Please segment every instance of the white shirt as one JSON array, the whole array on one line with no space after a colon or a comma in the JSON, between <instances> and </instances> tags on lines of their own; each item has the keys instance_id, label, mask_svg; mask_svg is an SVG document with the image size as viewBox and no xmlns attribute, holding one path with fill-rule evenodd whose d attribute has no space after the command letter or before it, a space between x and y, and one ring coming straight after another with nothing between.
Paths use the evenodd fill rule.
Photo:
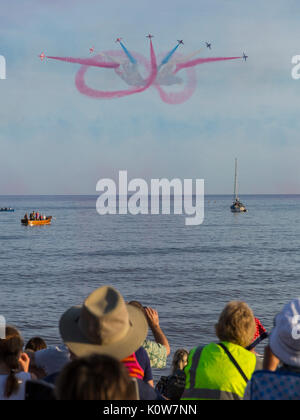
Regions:
<instances>
[{"instance_id":1,"label":"white shirt","mask_svg":"<svg viewBox=\"0 0 300 420\"><path fill-rule=\"evenodd\" d=\"M8 375L0 375L0 400L25 400L25 385L28 380L31 380L31 374L22 372L17 374L16 375L16 376L19 382L19 389L16 393L12 394L9 398L5 398L4 395L6 384L6 380L7 382Z\"/></svg>"}]
</instances>

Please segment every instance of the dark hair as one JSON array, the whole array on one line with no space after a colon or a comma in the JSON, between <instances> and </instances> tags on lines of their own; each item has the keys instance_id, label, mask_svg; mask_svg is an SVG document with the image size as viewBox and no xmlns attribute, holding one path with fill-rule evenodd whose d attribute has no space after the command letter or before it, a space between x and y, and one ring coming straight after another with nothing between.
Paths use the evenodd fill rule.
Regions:
<instances>
[{"instance_id":1,"label":"dark hair","mask_svg":"<svg viewBox=\"0 0 300 420\"><path fill-rule=\"evenodd\" d=\"M59 376L56 385L57 400L65 400L69 401L74 400L80 401L103 400L132 400L137 399L134 382L129 376L128 371L122 363L112 357L104 355L94 355L88 357L77 359L67 365L63 370Z\"/></svg>"},{"instance_id":2,"label":"dark hair","mask_svg":"<svg viewBox=\"0 0 300 420\"><path fill-rule=\"evenodd\" d=\"M5 332L6 334L5 339L0 339L0 359L10 371L6 383L4 394L4 398L10 398L13 394L18 392L19 388L19 383L16 374L19 370L19 358L23 348L24 343L18 330L12 327L7 326Z\"/></svg>"},{"instance_id":3,"label":"dark hair","mask_svg":"<svg viewBox=\"0 0 300 420\"><path fill-rule=\"evenodd\" d=\"M25 350L31 350L34 352L42 350L47 349L47 345L45 341L42 338L38 337L32 337L28 342L25 347Z\"/></svg>"},{"instance_id":4,"label":"dark hair","mask_svg":"<svg viewBox=\"0 0 300 420\"><path fill-rule=\"evenodd\" d=\"M188 359L189 353L189 351L185 349L181 348L183 349L179 349L175 352L172 363L172 374L173 374L178 370L183 370L186 365L184 358L186 355Z\"/></svg>"}]
</instances>

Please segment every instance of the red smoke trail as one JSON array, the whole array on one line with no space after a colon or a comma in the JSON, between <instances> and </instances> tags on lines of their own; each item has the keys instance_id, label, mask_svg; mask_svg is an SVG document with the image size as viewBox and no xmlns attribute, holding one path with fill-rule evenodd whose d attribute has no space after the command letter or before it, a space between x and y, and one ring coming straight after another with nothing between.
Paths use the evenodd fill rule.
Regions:
<instances>
[{"instance_id":1,"label":"red smoke trail","mask_svg":"<svg viewBox=\"0 0 300 420\"><path fill-rule=\"evenodd\" d=\"M181 70L187 68L195 67L196 66L202 64L214 62L223 61L233 60L242 59L242 57L222 57L220 58L202 58L190 61L184 63L180 63L176 65L176 69L174 73L175 74Z\"/></svg>"},{"instance_id":2,"label":"red smoke trail","mask_svg":"<svg viewBox=\"0 0 300 420\"><path fill-rule=\"evenodd\" d=\"M118 63L108 62L101 62L94 58L84 58L86 59L67 57L57 57L47 56L48 60L49 59L57 60L70 63L81 64L86 66L90 66L104 68L118 68L120 65Z\"/></svg>"},{"instance_id":3,"label":"red smoke trail","mask_svg":"<svg viewBox=\"0 0 300 420\"><path fill-rule=\"evenodd\" d=\"M151 66L151 71L149 76L144 86L127 90L115 91L109 92L97 90L91 88L86 85L84 78L89 66L85 65L78 71L75 82L76 86L80 93L93 98L100 99L110 99L119 98L143 92L147 90L154 82L156 78L158 73L156 56L154 50L152 40L150 40Z\"/></svg>"},{"instance_id":4,"label":"red smoke trail","mask_svg":"<svg viewBox=\"0 0 300 420\"><path fill-rule=\"evenodd\" d=\"M160 85L156 84L154 86L157 90L162 100L166 103L170 105L178 105L183 103L187 101L192 97L195 92L197 85L197 78L195 70L192 67L187 70L187 78L188 78L186 83L183 87L182 91L178 92L166 92Z\"/></svg>"}]
</instances>

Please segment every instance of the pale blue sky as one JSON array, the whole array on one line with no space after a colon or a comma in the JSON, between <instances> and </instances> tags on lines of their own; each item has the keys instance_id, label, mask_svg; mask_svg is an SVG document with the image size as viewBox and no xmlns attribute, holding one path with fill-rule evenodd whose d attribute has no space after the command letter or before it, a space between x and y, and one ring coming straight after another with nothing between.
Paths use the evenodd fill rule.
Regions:
<instances>
[{"instance_id":1,"label":"pale blue sky","mask_svg":"<svg viewBox=\"0 0 300 420\"><path fill-rule=\"evenodd\" d=\"M300 118L300 83L291 78L292 56L300 53L299 0L252 1L228 0L127 0L84 0L13 0L1 5L0 54L7 58L7 80L0 80L1 103L0 108L0 194L30 194L95 193L96 182L101 178L116 177L119 170L128 169L129 177L156 178L205 178L207 193L232 193L234 158L239 156L241 193L300 193L299 148ZM246 51L250 58L247 64L241 61L207 64L197 68L198 87L190 101L182 105L172 106L163 103L154 88L135 96L105 102L82 96L75 88L74 81L78 65L46 61L42 63L36 56L43 51L50 55L89 57L89 46L94 45L98 51L118 48L114 41L117 36L123 36L129 49L148 55L148 43L145 36L149 31L155 35L154 44L157 54L174 48L177 39L185 39L184 52L189 53L200 48L206 40L213 41L213 52L205 51L203 56L236 56ZM89 83L94 87L125 88L111 70L92 69L88 77Z\"/></svg>"}]
</instances>

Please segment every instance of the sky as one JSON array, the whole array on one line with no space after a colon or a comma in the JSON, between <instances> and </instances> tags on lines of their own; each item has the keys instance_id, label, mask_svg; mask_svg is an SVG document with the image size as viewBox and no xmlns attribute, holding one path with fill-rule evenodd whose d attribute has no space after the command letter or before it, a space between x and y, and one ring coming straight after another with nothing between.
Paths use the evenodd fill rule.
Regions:
<instances>
[{"instance_id":1,"label":"sky","mask_svg":"<svg viewBox=\"0 0 300 420\"><path fill-rule=\"evenodd\" d=\"M233 193L234 159L239 158L240 194L300 194L300 149L299 144L300 122L300 82L292 79L292 56L300 54L300 2L296 0L255 0L244 2L237 0L127 0L13 0L0 5L0 55L5 56L7 80L0 80L0 194L95 194L97 181L102 178L117 179L119 171L127 169L129 178L182 178L204 179L206 194L229 194ZM41 62L37 56L43 51L51 56L89 57L89 48L94 45L97 52L120 49L114 40L121 35L129 49L149 57L149 41L144 37L150 32L154 34L153 44L157 55L170 51L176 44L177 39L183 39L185 43L182 52L188 54L202 47L205 41L211 41L214 49L203 51L202 57L240 56L244 51L250 56L246 64L243 60L207 64L197 67L197 89L189 101L180 105L169 105L162 102L156 90L152 88L142 93L123 98L106 101L90 98L80 94L75 85L75 77L80 65L45 60ZM90 69L87 76L88 84L94 88L111 90L128 88L115 74L113 70L101 69Z\"/></svg>"}]
</instances>

